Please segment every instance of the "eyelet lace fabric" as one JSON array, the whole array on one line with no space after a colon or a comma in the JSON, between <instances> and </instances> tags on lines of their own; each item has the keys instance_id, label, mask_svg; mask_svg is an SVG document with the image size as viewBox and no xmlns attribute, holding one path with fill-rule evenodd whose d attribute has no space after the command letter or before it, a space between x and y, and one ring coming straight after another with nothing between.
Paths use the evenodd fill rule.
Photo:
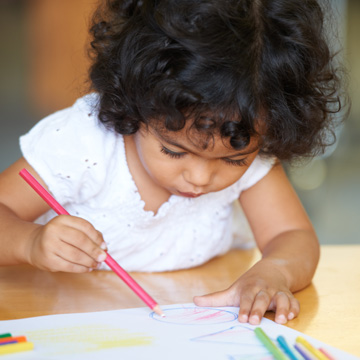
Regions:
<instances>
[{"instance_id":1,"label":"eyelet lace fabric","mask_svg":"<svg viewBox=\"0 0 360 360\"><path fill-rule=\"evenodd\" d=\"M172 195L167 202L163 203L156 214L143 208L145 204L140 195L127 165L123 136L106 129L98 120L96 112L97 94L90 94L80 99L71 107L57 112L43 119L26 134L20 138L20 146L24 157L46 183L51 193L71 214L88 220L102 233L109 249L109 253L128 271L169 271L197 266L229 250L233 244L234 236L233 204L242 192L253 185L268 173L273 163L272 159L265 160L258 156L240 180L222 191L207 194L197 198L188 198ZM244 231L238 226L236 230L238 242L243 238L245 247L249 238L249 230L242 219L236 224L244 224ZM43 224L56 215L53 211L49 211L36 221ZM104 263L103 268L108 269Z\"/></svg>"}]
</instances>

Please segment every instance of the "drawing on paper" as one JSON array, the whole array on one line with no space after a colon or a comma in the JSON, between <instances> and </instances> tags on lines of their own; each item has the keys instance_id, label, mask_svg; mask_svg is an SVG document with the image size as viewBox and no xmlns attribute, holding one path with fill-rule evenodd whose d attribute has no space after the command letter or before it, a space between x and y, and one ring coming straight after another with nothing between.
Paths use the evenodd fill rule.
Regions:
<instances>
[{"instance_id":1,"label":"drawing on paper","mask_svg":"<svg viewBox=\"0 0 360 360\"><path fill-rule=\"evenodd\" d=\"M190 339L193 341L209 342L216 343L221 343L239 345L246 347L253 347L257 349L263 347L259 341L254 333L253 328L244 324L239 324L223 330L216 332L211 333Z\"/></svg>"},{"instance_id":2,"label":"drawing on paper","mask_svg":"<svg viewBox=\"0 0 360 360\"><path fill-rule=\"evenodd\" d=\"M102 358L108 360L133 359L182 360L186 359L231 360L272 360L271 355L256 337L253 330L255 326L238 323L238 308L234 307L204 308L197 307L193 304L176 304L163 307L166 316L165 320L155 315L145 316L149 313L147 308L105 311L101 312L53 315L15 320L1 321L0 327L14 334L25 334L30 342L34 343L34 350L18 357L31 360L98 360ZM282 326L267 319L262 319L261 325L272 340L281 334L291 342L301 333L287 327ZM355 360L355 357L314 339L310 341L317 347L326 346L336 358L344 360Z\"/></svg>"},{"instance_id":3,"label":"drawing on paper","mask_svg":"<svg viewBox=\"0 0 360 360\"><path fill-rule=\"evenodd\" d=\"M191 339L192 341L199 342L205 342L221 344L232 345L236 345L236 349L241 348L241 355L228 355L229 359L234 360L261 360L272 359L268 351L263 346L256 337L252 327L248 326L245 324L239 324L223 330L196 337Z\"/></svg>"},{"instance_id":4,"label":"drawing on paper","mask_svg":"<svg viewBox=\"0 0 360 360\"><path fill-rule=\"evenodd\" d=\"M184 307L179 308L173 308L163 309L163 311L166 316L162 317L157 316L154 312L150 313L150 317L157 321L175 324L192 325L200 325L217 324L229 322L236 320L238 316L236 313L230 311L214 308Z\"/></svg>"},{"instance_id":5,"label":"drawing on paper","mask_svg":"<svg viewBox=\"0 0 360 360\"><path fill-rule=\"evenodd\" d=\"M45 350L47 355L60 355L91 352L107 349L115 348L147 346L152 344L153 339L148 334L136 333L132 333L127 330L117 328L101 324L89 324L91 325L70 326L68 327L27 331L27 335L30 340L36 344L37 349Z\"/></svg>"}]
</instances>

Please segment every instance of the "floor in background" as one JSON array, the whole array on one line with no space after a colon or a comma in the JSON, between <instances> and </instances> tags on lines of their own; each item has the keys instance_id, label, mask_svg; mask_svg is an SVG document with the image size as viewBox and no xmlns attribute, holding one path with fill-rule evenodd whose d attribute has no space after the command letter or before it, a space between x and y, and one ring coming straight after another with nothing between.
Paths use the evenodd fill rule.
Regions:
<instances>
[{"instance_id":1,"label":"floor in background","mask_svg":"<svg viewBox=\"0 0 360 360\"><path fill-rule=\"evenodd\" d=\"M311 171L307 171L307 167L292 172L292 181L314 225L322 244L347 244L360 243L360 120L350 118L342 130L335 150L330 156L313 162ZM40 120L30 109L26 95L26 90L29 85L26 81L26 60L23 23L23 1L14 1L12 6L9 2L0 3L0 24L3 29L0 33L0 47L2 51L0 61L0 172L21 156L18 144L18 137L27 131L36 121Z\"/></svg>"}]
</instances>

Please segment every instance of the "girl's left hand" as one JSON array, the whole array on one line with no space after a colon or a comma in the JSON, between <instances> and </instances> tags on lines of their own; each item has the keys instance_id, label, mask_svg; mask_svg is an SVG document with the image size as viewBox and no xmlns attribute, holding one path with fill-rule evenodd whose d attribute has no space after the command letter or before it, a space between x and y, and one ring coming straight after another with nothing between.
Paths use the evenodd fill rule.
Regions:
<instances>
[{"instance_id":1,"label":"girl's left hand","mask_svg":"<svg viewBox=\"0 0 360 360\"><path fill-rule=\"evenodd\" d=\"M249 322L251 324L255 325L259 324L266 311L275 311L275 321L280 324L284 324L288 321L298 316L300 309L299 303L287 286L285 277L277 267L271 264L271 261L265 260L261 260L239 278L235 283L225 290L201 296L195 296L193 300L196 305L201 306L233 306L240 307L238 320L243 323Z\"/></svg>"}]
</instances>

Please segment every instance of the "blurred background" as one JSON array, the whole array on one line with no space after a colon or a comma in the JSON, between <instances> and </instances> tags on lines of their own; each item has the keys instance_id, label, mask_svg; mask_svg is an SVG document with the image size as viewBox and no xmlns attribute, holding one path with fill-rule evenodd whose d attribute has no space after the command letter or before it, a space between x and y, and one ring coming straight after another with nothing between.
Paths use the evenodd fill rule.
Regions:
<instances>
[{"instance_id":1,"label":"blurred background","mask_svg":"<svg viewBox=\"0 0 360 360\"><path fill-rule=\"evenodd\" d=\"M55 111L71 105L76 98L87 92L86 76L88 64L86 49L87 31L91 12L94 8L95 0L0 0L0 172L21 156L18 143L18 137L26 132L43 117ZM322 244L343 244L360 243L360 44L360 0L332 0L332 6L336 10L342 56L349 73L349 84L352 106L349 118L339 130L337 143L323 156L315 159L305 165L288 170L288 174L314 225Z\"/></svg>"}]
</instances>

